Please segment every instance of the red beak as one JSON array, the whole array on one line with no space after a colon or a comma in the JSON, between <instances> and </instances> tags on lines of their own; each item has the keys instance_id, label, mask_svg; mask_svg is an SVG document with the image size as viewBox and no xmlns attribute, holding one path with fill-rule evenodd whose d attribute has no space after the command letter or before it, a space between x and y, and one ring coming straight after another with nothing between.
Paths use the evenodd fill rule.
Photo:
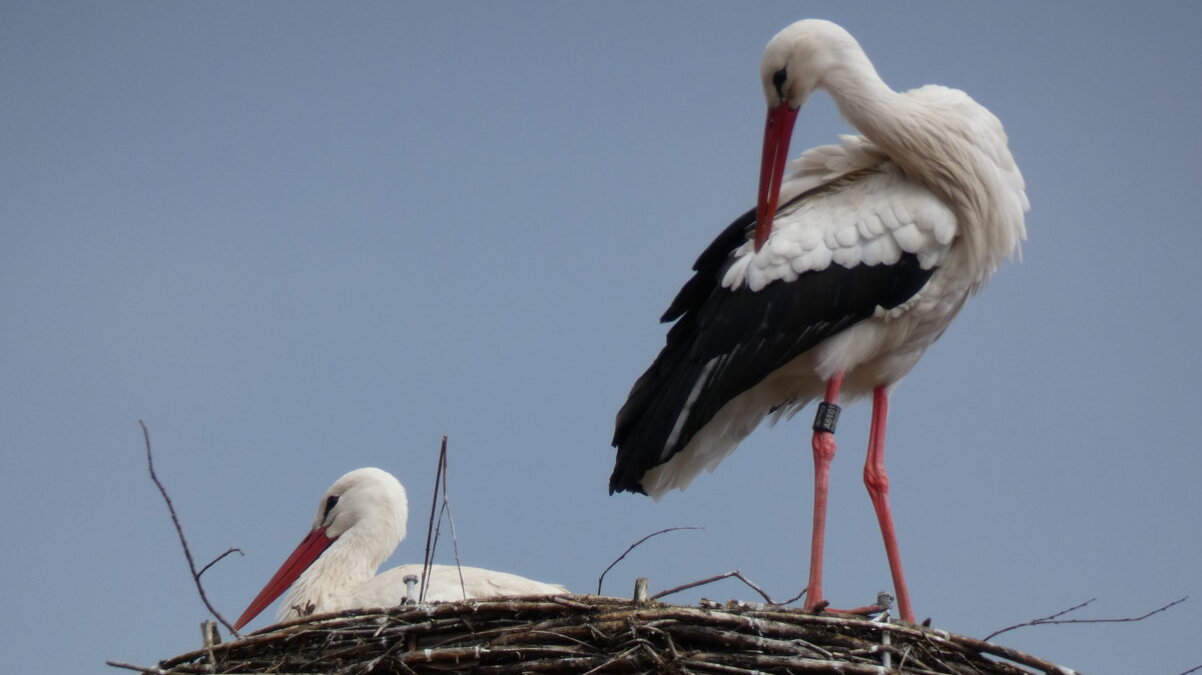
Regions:
<instances>
[{"instance_id":1,"label":"red beak","mask_svg":"<svg viewBox=\"0 0 1202 675\"><path fill-rule=\"evenodd\" d=\"M296 548L271 579L250 604L234 625L235 630L239 630L256 616L279 596L335 541L327 536L322 528L314 528Z\"/></svg>"},{"instance_id":2,"label":"red beak","mask_svg":"<svg viewBox=\"0 0 1202 675\"><path fill-rule=\"evenodd\" d=\"M759 190L757 204L755 234L755 251L759 251L770 235L775 214L777 210L781 185L791 137L798 110L791 109L784 102L768 109L763 143Z\"/></svg>"}]
</instances>

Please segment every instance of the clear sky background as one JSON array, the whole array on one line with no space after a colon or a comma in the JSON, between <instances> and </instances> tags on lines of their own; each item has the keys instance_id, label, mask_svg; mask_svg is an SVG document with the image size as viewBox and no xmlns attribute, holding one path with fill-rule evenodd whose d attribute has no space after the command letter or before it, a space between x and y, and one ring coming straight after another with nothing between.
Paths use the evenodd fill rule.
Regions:
<instances>
[{"instance_id":1,"label":"clear sky background","mask_svg":"<svg viewBox=\"0 0 1202 675\"><path fill-rule=\"evenodd\" d=\"M1028 627L1000 641L1088 673L1179 673L1202 663L1202 456L1198 452L1202 219L1202 3L702 3L3 2L0 6L0 555L0 648L6 672L107 672L105 658L146 664L198 647L201 606L163 505L147 475L138 419L150 424L159 465L199 560L242 547L205 576L211 599L232 620L306 532L320 493L344 471L371 464L394 472L409 487L415 532L390 563L419 561L439 437L450 435L451 493L463 561L594 591L599 572L638 537L667 526L704 526L653 539L609 575L605 592L626 596L640 574L657 590L738 568L780 599L805 583L810 495L809 415L756 433L715 472L657 503L638 495L607 496L613 414L665 339L657 320L706 243L754 201L764 108L757 70L764 43L790 21L813 15L848 27L896 90L934 82L962 88L1004 120L1033 202L1023 262L1004 267L895 393L888 457L899 533L917 612L941 628L976 636L1098 597L1078 618L1134 616L1187 594L1191 601L1143 623ZM863 404L845 410L833 480L826 591L836 605L861 605L889 586L887 565L861 475L868 412ZM792 155L846 131L825 95L801 112ZM673 598L756 599L735 581Z\"/></svg>"}]
</instances>

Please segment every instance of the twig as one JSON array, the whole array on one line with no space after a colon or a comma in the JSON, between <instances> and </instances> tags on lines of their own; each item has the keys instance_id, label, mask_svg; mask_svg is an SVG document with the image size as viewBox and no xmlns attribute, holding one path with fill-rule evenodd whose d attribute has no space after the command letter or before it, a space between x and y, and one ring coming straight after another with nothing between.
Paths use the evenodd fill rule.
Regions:
<instances>
[{"instance_id":1,"label":"twig","mask_svg":"<svg viewBox=\"0 0 1202 675\"><path fill-rule=\"evenodd\" d=\"M113 667L137 671L145 674L158 675L164 675L169 672L158 668L140 666L132 664L110 660L106 660L106 665Z\"/></svg>"},{"instance_id":2,"label":"twig","mask_svg":"<svg viewBox=\"0 0 1202 675\"><path fill-rule=\"evenodd\" d=\"M230 548L202 567L197 574L198 577L203 575L208 569L227 556L235 552L244 556L244 552L238 548Z\"/></svg>"},{"instance_id":3,"label":"twig","mask_svg":"<svg viewBox=\"0 0 1202 675\"><path fill-rule=\"evenodd\" d=\"M783 606L789 605L793 603L801 598L807 594L808 587L803 587L796 595L780 603L774 603Z\"/></svg>"},{"instance_id":4,"label":"twig","mask_svg":"<svg viewBox=\"0 0 1202 675\"><path fill-rule=\"evenodd\" d=\"M1197 671L1202 670L1202 664L1194 667L1179 674L1180 675L1188 675Z\"/></svg>"},{"instance_id":5,"label":"twig","mask_svg":"<svg viewBox=\"0 0 1202 675\"><path fill-rule=\"evenodd\" d=\"M622 560L635 548L651 538L669 532L680 530L702 530L702 527L690 526L680 526L663 529L647 535L632 544L617 558L607 566L600 576L598 580L597 594L601 596L603 580L607 573L617 564Z\"/></svg>"},{"instance_id":6,"label":"twig","mask_svg":"<svg viewBox=\"0 0 1202 675\"><path fill-rule=\"evenodd\" d=\"M213 606L208 599L200 579L201 574L215 563L236 549L232 549L220 555L197 573L195 563L178 517L171 500L164 486L157 476L153 463L152 446L148 429L144 421L138 420L143 433L148 466L150 476L165 501L180 541L193 579L203 603L214 617L219 621L235 636L240 635L233 627Z\"/></svg>"},{"instance_id":7,"label":"twig","mask_svg":"<svg viewBox=\"0 0 1202 675\"><path fill-rule=\"evenodd\" d=\"M740 570L732 570L732 571L665 590L654 595L649 599L653 600L698 586L707 584L731 577L738 578L764 598L765 602L771 605L778 605L768 595L768 594L742 574Z\"/></svg>"},{"instance_id":8,"label":"twig","mask_svg":"<svg viewBox=\"0 0 1202 675\"><path fill-rule=\"evenodd\" d=\"M998 635L1017 628L1045 623L1056 619L1075 610L1083 608L1096 600L1095 597L1071 607L1054 613L1053 614L1003 628L990 634L983 638L983 641L990 641L990 639Z\"/></svg>"},{"instance_id":9,"label":"twig","mask_svg":"<svg viewBox=\"0 0 1202 675\"><path fill-rule=\"evenodd\" d=\"M442 510L446 513L448 522L451 530L453 554L460 583L463 599L467 599L466 584L463 575L458 546L456 529L449 501L448 476L448 458L445 438L440 454L442 494Z\"/></svg>"},{"instance_id":10,"label":"twig","mask_svg":"<svg viewBox=\"0 0 1202 675\"><path fill-rule=\"evenodd\" d=\"M1085 623L1103 623L1134 622L1141 621L1187 600L1189 596L1183 597L1137 617L1088 619L1060 619L1056 618L1084 607L1092 602L1097 598L1093 598L1075 606L1055 613L1048 616L1035 619L1003 628L988 635L982 640L987 642L998 635L1018 628L1037 625Z\"/></svg>"},{"instance_id":11,"label":"twig","mask_svg":"<svg viewBox=\"0 0 1202 675\"><path fill-rule=\"evenodd\" d=\"M429 587L434 554L440 534L443 515L445 513L451 529L453 552L463 598L467 600L466 585L461 567L457 538L457 534L449 501L449 495L447 487L448 467L447 436L443 435L436 474L435 486L427 535L426 551L418 603L424 603L426 593ZM442 504L438 507L440 493ZM438 514L436 520L435 515L436 509Z\"/></svg>"},{"instance_id":12,"label":"twig","mask_svg":"<svg viewBox=\"0 0 1202 675\"><path fill-rule=\"evenodd\" d=\"M444 470L447 446L447 436L443 435L442 439L439 460L436 470L436 479L433 493L426 538L425 553L423 561L423 570L418 599L419 604L424 603L429 584L430 569L432 562L434 542L434 529L435 515L437 508L439 491Z\"/></svg>"}]
</instances>

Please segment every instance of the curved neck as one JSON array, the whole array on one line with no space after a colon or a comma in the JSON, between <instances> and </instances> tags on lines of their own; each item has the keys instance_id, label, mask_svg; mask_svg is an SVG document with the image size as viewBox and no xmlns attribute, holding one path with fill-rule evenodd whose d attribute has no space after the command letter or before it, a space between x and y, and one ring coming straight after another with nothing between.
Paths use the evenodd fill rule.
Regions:
<instances>
[{"instance_id":1,"label":"curved neck","mask_svg":"<svg viewBox=\"0 0 1202 675\"><path fill-rule=\"evenodd\" d=\"M336 598L350 594L358 587L374 577L377 570L397 544L386 547L376 540L352 528L330 545L297 580L289 591L279 611L281 617L293 616L292 612L306 613L314 609L318 611L337 607Z\"/></svg>"},{"instance_id":2,"label":"curved neck","mask_svg":"<svg viewBox=\"0 0 1202 675\"><path fill-rule=\"evenodd\" d=\"M877 136L889 136L888 123L892 118L894 110L903 96L894 91L885 83L863 51L858 46L854 49L845 49L823 75L819 86L831 96L843 117L864 135L875 142Z\"/></svg>"},{"instance_id":3,"label":"curved neck","mask_svg":"<svg viewBox=\"0 0 1202 675\"><path fill-rule=\"evenodd\" d=\"M996 118L961 91L931 86L903 93L895 92L881 79L861 51L832 69L822 81L845 119L882 150L901 171L942 199L958 218L964 261L975 270L969 275L974 291L993 273L1005 257L1015 253L1025 234L1022 215L1027 208L1022 178L1007 148L1005 134Z\"/></svg>"},{"instance_id":4,"label":"curved neck","mask_svg":"<svg viewBox=\"0 0 1202 675\"><path fill-rule=\"evenodd\" d=\"M894 91L883 81L863 52L857 50L846 54L823 76L822 85L835 102L843 118L862 134L885 152L899 167L921 179L926 172L924 159L931 154L918 147L932 143L927 132L917 120L922 116L906 95Z\"/></svg>"}]
</instances>

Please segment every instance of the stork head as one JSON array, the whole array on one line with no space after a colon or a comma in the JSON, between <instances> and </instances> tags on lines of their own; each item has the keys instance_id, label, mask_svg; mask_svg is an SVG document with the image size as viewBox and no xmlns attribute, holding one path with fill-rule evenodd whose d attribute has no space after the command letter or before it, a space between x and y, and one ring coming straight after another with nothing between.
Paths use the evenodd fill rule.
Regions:
<instances>
[{"instance_id":1,"label":"stork head","mask_svg":"<svg viewBox=\"0 0 1202 675\"><path fill-rule=\"evenodd\" d=\"M761 78L768 107L773 108L783 104L795 110L800 109L813 91L825 85L824 78L834 69L850 61L849 56L862 53L862 49L853 36L840 26L832 22L818 19L806 19L791 24L775 35L766 46L761 65Z\"/></svg>"},{"instance_id":2,"label":"stork head","mask_svg":"<svg viewBox=\"0 0 1202 675\"><path fill-rule=\"evenodd\" d=\"M405 490L398 480L386 471L374 468L362 468L350 472L338 479L323 495L319 502L312 529L250 604L234 625L238 630L255 617L285 591L337 541L342 540L343 556L356 558L358 568L374 571L395 549L406 533L407 501Z\"/></svg>"},{"instance_id":3,"label":"stork head","mask_svg":"<svg viewBox=\"0 0 1202 675\"><path fill-rule=\"evenodd\" d=\"M342 476L325 492L319 503L313 525L313 530L322 530L327 537L334 540L354 529L356 537L363 533L377 540L394 542L384 557L392 553L392 548L405 537L407 516L407 497L404 488L392 474L377 468L368 467L354 470Z\"/></svg>"},{"instance_id":4,"label":"stork head","mask_svg":"<svg viewBox=\"0 0 1202 675\"><path fill-rule=\"evenodd\" d=\"M777 206L792 132L798 112L815 89L825 86L825 77L846 61L846 55L862 51L853 37L839 25L823 20L809 19L796 22L782 30L768 42L761 64L761 76L767 107L759 190L756 215L755 246L758 251L769 237Z\"/></svg>"}]
</instances>

